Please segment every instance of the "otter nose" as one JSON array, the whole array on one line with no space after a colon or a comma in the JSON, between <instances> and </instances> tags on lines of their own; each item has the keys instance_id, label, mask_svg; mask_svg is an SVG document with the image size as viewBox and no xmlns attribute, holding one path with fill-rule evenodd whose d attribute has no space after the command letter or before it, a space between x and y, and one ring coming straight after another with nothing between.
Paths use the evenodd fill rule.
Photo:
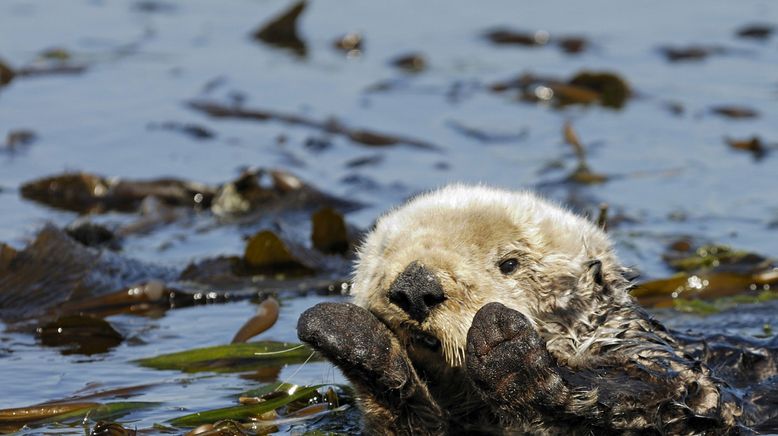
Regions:
<instances>
[{"instance_id":1,"label":"otter nose","mask_svg":"<svg viewBox=\"0 0 778 436\"><path fill-rule=\"evenodd\" d=\"M388 298L393 303L404 310L414 320L421 322L427 318L431 309L443 302L446 298L441 285L433 273L418 262L412 262L405 269L394 281L389 288Z\"/></svg>"}]
</instances>

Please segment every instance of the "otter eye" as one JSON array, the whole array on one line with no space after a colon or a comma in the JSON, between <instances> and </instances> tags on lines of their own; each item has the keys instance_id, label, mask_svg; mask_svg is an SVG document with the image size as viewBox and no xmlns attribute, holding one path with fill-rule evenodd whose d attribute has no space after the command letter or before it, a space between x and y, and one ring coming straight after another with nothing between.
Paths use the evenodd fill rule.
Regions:
<instances>
[{"instance_id":1,"label":"otter eye","mask_svg":"<svg viewBox=\"0 0 778 436\"><path fill-rule=\"evenodd\" d=\"M500 271L505 275L513 273L517 269L519 264L517 259L512 258L506 260L502 262L499 266Z\"/></svg>"}]
</instances>

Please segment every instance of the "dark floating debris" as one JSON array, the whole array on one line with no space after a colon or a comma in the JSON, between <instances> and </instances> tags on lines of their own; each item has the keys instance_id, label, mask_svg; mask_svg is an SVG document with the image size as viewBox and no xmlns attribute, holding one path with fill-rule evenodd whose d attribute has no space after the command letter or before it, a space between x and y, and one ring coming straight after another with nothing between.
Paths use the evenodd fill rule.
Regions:
<instances>
[{"instance_id":1,"label":"dark floating debris","mask_svg":"<svg viewBox=\"0 0 778 436\"><path fill-rule=\"evenodd\" d=\"M170 121L157 125L151 125L148 127L178 132L182 133L194 139L203 140L213 139L216 135L212 130L202 125L191 123L181 123Z\"/></svg>"},{"instance_id":2,"label":"dark floating debris","mask_svg":"<svg viewBox=\"0 0 778 436\"><path fill-rule=\"evenodd\" d=\"M764 143L760 137L756 136L745 139L738 139L726 138L725 141L732 149L751 153L755 160L760 160L765 157L769 149L776 148L778 144L769 145Z\"/></svg>"},{"instance_id":3,"label":"dark floating debris","mask_svg":"<svg viewBox=\"0 0 778 436\"><path fill-rule=\"evenodd\" d=\"M567 181L582 184L597 184L607 182L608 176L598 173L592 171L589 166L586 160L586 155L584 147L573 128L571 122L567 121L564 125L563 130L563 134L564 140L567 144L571 145L575 153L577 160L577 166L567 177Z\"/></svg>"},{"instance_id":4,"label":"dark floating debris","mask_svg":"<svg viewBox=\"0 0 778 436\"><path fill-rule=\"evenodd\" d=\"M515 133L508 133L492 131L468 126L455 120L449 120L446 124L454 130L465 136L476 140L482 143L500 143L521 141L526 139L528 137L529 133L528 129L524 128Z\"/></svg>"},{"instance_id":5,"label":"dark floating debris","mask_svg":"<svg viewBox=\"0 0 778 436\"><path fill-rule=\"evenodd\" d=\"M119 345L124 340L123 336L112 327L110 323L100 318L89 315L67 315L45 324L37 329L37 333L43 345L58 347L64 346L69 347L63 350L63 354L82 354L89 355L103 353Z\"/></svg>"},{"instance_id":6,"label":"dark floating debris","mask_svg":"<svg viewBox=\"0 0 778 436\"><path fill-rule=\"evenodd\" d=\"M751 24L740 28L736 32L736 36L740 38L763 40L771 37L775 30L776 26L769 24Z\"/></svg>"},{"instance_id":7,"label":"dark floating debris","mask_svg":"<svg viewBox=\"0 0 778 436\"><path fill-rule=\"evenodd\" d=\"M0 87L4 86L8 84L13 80L17 73L9 66L0 59Z\"/></svg>"},{"instance_id":8,"label":"dark floating debris","mask_svg":"<svg viewBox=\"0 0 778 436\"><path fill-rule=\"evenodd\" d=\"M626 81L620 75L610 72L598 72L583 70L576 74L567 81L555 78L524 74L514 79L495 83L489 86L493 92L503 93L510 91L519 91L518 98L526 101L537 102L550 102L560 107L572 104L600 104L604 106L620 109L632 95L632 91Z\"/></svg>"},{"instance_id":9,"label":"dark floating debris","mask_svg":"<svg viewBox=\"0 0 778 436\"><path fill-rule=\"evenodd\" d=\"M148 13L168 13L175 12L178 8L176 4L157 0L140 0L133 3L132 9L139 12Z\"/></svg>"},{"instance_id":10,"label":"dark floating debris","mask_svg":"<svg viewBox=\"0 0 778 436\"><path fill-rule=\"evenodd\" d=\"M364 38L362 34L358 32L350 32L336 39L333 43L334 48L345 53L346 57L351 58L356 58L361 56L364 50Z\"/></svg>"},{"instance_id":11,"label":"dark floating debris","mask_svg":"<svg viewBox=\"0 0 778 436\"><path fill-rule=\"evenodd\" d=\"M31 130L23 129L9 130L4 143L0 147L0 152L4 151L12 153L32 144L36 141L37 135Z\"/></svg>"},{"instance_id":12,"label":"dark floating debris","mask_svg":"<svg viewBox=\"0 0 778 436\"><path fill-rule=\"evenodd\" d=\"M195 208L208 208L214 193L213 188L197 183L170 178L147 181L136 181L117 179L110 179L87 173L66 173L61 175L36 180L23 184L20 191L24 198L58 208L81 213L97 213L109 211L131 212L137 210L146 197L155 197L166 204L174 206L183 206Z\"/></svg>"},{"instance_id":13,"label":"dark floating debris","mask_svg":"<svg viewBox=\"0 0 778 436\"><path fill-rule=\"evenodd\" d=\"M726 105L717 106L711 107L710 111L714 114L734 119L745 119L756 118L760 116L759 112L753 109L744 106Z\"/></svg>"},{"instance_id":14,"label":"dark floating debris","mask_svg":"<svg viewBox=\"0 0 778 436\"><path fill-rule=\"evenodd\" d=\"M712 55L719 55L728 53L730 51L721 46L715 46L691 45L693 46L680 47L666 46L659 49L666 59L671 62L690 61L698 61L703 60Z\"/></svg>"},{"instance_id":15,"label":"dark floating debris","mask_svg":"<svg viewBox=\"0 0 778 436\"><path fill-rule=\"evenodd\" d=\"M113 231L102 225L88 221L81 221L79 220L68 226L65 230L68 235L75 240L88 247L107 248L113 250L117 250L121 247L120 239Z\"/></svg>"},{"instance_id":16,"label":"dark floating debris","mask_svg":"<svg viewBox=\"0 0 778 436\"><path fill-rule=\"evenodd\" d=\"M384 159L382 155L369 155L371 156L358 157L351 159L344 164L348 168L358 168L368 166L374 166L382 163Z\"/></svg>"},{"instance_id":17,"label":"dark floating debris","mask_svg":"<svg viewBox=\"0 0 778 436\"><path fill-rule=\"evenodd\" d=\"M390 64L395 67L410 73L418 73L424 71L427 67L427 62L423 54L419 53L408 53L391 59Z\"/></svg>"},{"instance_id":18,"label":"dark floating debris","mask_svg":"<svg viewBox=\"0 0 778 436\"><path fill-rule=\"evenodd\" d=\"M319 130L327 133L344 136L355 142L363 145L379 147L401 144L409 145L417 148L431 150L439 150L439 147L428 142L399 135L387 134L369 130L350 128L335 119L330 119L326 121L319 121L302 116L260 109L245 109L240 107L224 105L215 102L193 101L188 104L193 109L204 113L215 118L231 118L260 121L277 121L292 125L302 126Z\"/></svg>"},{"instance_id":19,"label":"dark floating debris","mask_svg":"<svg viewBox=\"0 0 778 436\"><path fill-rule=\"evenodd\" d=\"M299 56L305 56L307 52L307 48L305 43L298 34L298 18L306 8L306 1L303 0L296 3L253 33L253 37L267 44L283 48L289 49Z\"/></svg>"},{"instance_id":20,"label":"dark floating debris","mask_svg":"<svg viewBox=\"0 0 778 436\"><path fill-rule=\"evenodd\" d=\"M555 44L564 52L570 54L576 54L582 52L588 47L589 43L585 38L577 36L565 36L554 38L546 30L540 30L533 32L515 30L507 28L495 28L484 33L484 37L494 44L499 45L515 45L527 47L540 47Z\"/></svg>"},{"instance_id":21,"label":"dark floating debris","mask_svg":"<svg viewBox=\"0 0 778 436\"><path fill-rule=\"evenodd\" d=\"M548 32L541 30L534 32L525 32L504 28L498 28L485 32L484 36L494 44L503 45L541 46L547 44L550 39L550 35Z\"/></svg>"}]
</instances>

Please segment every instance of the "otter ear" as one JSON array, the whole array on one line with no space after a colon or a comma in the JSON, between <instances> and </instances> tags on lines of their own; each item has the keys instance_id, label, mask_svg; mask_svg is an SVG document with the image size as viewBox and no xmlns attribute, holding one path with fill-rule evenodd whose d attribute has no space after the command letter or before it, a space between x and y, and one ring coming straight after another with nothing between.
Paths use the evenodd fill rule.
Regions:
<instances>
[{"instance_id":1,"label":"otter ear","mask_svg":"<svg viewBox=\"0 0 778 436\"><path fill-rule=\"evenodd\" d=\"M598 259L591 259L583 263L583 272L578 282L578 289L593 292L607 292L607 288L602 271L603 267L602 262Z\"/></svg>"}]
</instances>

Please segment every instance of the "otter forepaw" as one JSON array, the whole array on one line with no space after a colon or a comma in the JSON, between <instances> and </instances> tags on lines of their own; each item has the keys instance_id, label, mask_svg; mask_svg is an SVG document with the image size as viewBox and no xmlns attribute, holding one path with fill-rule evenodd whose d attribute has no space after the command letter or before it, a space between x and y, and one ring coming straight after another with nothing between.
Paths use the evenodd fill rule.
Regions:
<instances>
[{"instance_id":1,"label":"otter forepaw","mask_svg":"<svg viewBox=\"0 0 778 436\"><path fill-rule=\"evenodd\" d=\"M499 303L489 303L480 309L475 316L467 337L466 364L468 374L475 385L484 395L502 409L514 410L529 406L544 408L560 405L564 400L565 391L563 381L556 371L556 365L546 349L544 342L524 315Z\"/></svg>"},{"instance_id":2,"label":"otter forepaw","mask_svg":"<svg viewBox=\"0 0 778 436\"><path fill-rule=\"evenodd\" d=\"M336 364L351 381L357 389L365 415L366 434L411 434L428 435L445 433L445 414L430 395L425 384L419 379L406 353L395 336L384 324L368 311L355 305L346 303L321 303L305 311L298 320L298 337Z\"/></svg>"},{"instance_id":3,"label":"otter forepaw","mask_svg":"<svg viewBox=\"0 0 778 436\"><path fill-rule=\"evenodd\" d=\"M392 358L392 332L372 314L359 306L347 303L321 303L305 311L298 320L298 337L338 365L349 376L373 377L385 373L398 363L396 358Z\"/></svg>"}]
</instances>

